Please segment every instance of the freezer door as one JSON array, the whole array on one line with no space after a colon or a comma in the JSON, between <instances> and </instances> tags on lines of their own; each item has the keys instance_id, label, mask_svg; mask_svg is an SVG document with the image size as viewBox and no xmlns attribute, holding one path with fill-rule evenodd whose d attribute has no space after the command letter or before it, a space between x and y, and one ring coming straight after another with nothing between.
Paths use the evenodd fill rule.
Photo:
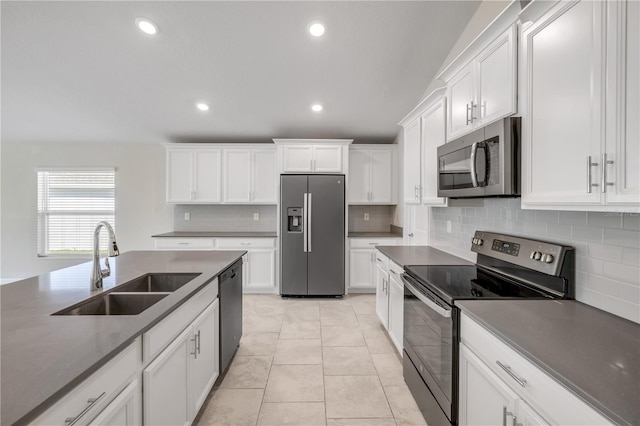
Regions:
<instances>
[{"instance_id":1,"label":"freezer door","mask_svg":"<svg viewBox=\"0 0 640 426\"><path fill-rule=\"evenodd\" d=\"M345 287L345 262L344 258L345 244L345 183L344 175L310 175L308 187L308 204L309 204L307 245L308 251L308 295L343 295Z\"/></svg>"},{"instance_id":2,"label":"freezer door","mask_svg":"<svg viewBox=\"0 0 640 426\"><path fill-rule=\"evenodd\" d=\"M303 209L308 180L306 175L281 175L281 191L280 195L281 201L280 227L281 231L280 242L280 295L307 295L307 254L305 250L305 232L299 232L298 226L289 226L289 209ZM303 211L302 216L306 215L307 211Z\"/></svg>"}]
</instances>

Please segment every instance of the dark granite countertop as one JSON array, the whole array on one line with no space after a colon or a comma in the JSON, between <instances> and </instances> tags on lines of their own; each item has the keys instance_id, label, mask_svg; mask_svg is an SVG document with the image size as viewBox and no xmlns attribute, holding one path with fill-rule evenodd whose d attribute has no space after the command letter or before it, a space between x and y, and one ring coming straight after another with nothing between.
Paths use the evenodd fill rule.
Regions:
<instances>
[{"instance_id":1,"label":"dark granite countertop","mask_svg":"<svg viewBox=\"0 0 640 426\"><path fill-rule=\"evenodd\" d=\"M397 264L403 267L411 265L473 265L473 263L435 248L428 246L376 246L380 252L388 257Z\"/></svg>"},{"instance_id":2,"label":"dark granite countertop","mask_svg":"<svg viewBox=\"0 0 640 426\"><path fill-rule=\"evenodd\" d=\"M640 425L640 325L576 301L510 300L466 300L455 302L464 312L484 326L503 341L569 389L591 406L615 423L625 425Z\"/></svg>"},{"instance_id":3,"label":"dark granite countertop","mask_svg":"<svg viewBox=\"0 0 640 426\"><path fill-rule=\"evenodd\" d=\"M403 238L404 235L393 232L348 232L348 238Z\"/></svg>"},{"instance_id":4,"label":"dark granite countertop","mask_svg":"<svg viewBox=\"0 0 640 426\"><path fill-rule=\"evenodd\" d=\"M138 336L154 325L241 257L246 251L131 251L110 259L112 274L104 279L103 290L91 291L89 283L93 264L89 262L0 286L1 308L1 412L0 425L24 424L29 422L104 364ZM50 314L145 274L168 272L200 272L199 276L136 316L51 316Z\"/></svg>"},{"instance_id":5,"label":"dark granite countertop","mask_svg":"<svg viewBox=\"0 0 640 426\"><path fill-rule=\"evenodd\" d=\"M211 231L200 231L196 232L188 231L174 231L160 234L152 235L153 238L160 237L213 237L265 237L276 238L277 235L276 231L268 232L249 232Z\"/></svg>"}]
</instances>

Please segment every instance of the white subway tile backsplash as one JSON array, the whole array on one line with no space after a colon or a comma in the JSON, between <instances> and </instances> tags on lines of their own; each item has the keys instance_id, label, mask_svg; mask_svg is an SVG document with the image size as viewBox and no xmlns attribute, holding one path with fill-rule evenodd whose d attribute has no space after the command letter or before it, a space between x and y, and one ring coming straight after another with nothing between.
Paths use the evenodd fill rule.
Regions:
<instances>
[{"instance_id":1,"label":"white subway tile backsplash","mask_svg":"<svg viewBox=\"0 0 640 426\"><path fill-rule=\"evenodd\" d=\"M572 238L580 241L599 242L603 241L604 230L600 228L592 228L585 226L572 226Z\"/></svg>"},{"instance_id":2,"label":"white subway tile backsplash","mask_svg":"<svg viewBox=\"0 0 640 426\"><path fill-rule=\"evenodd\" d=\"M559 211L559 223L564 224L574 225L578 225L587 226L587 212Z\"/></svg>"},{"instance_id":3,"label":"white subway tile backsplash","mask_svg":"<svg viewBox=\"0 0 640 426\"><path fill-rule=\"evenodd\" d=\"M484 207L468 208L445 208L432 209L431 235L432 245L469 259L469 242L476 230L484 230L535 238L573 246L576 251L576 299L635 322L640 322L640 215L626 213L622 216L613 214L609 216L605 213L520 210L520 199L486 199ZM446 232L446 221L452 221L452 234ZM469 209L476 210L474 215Z\"/></svg>"},{"instance_id":4,"label":"white subway tile backsplash","mask_svg":"<svg viewBox=\"0 0 640 426\"><path fill-rule=\"evenodd\" d=\"M628 230L604 229L604 242L608 244L632 248L640 248L640 232Z\"/></svg>"},{"instance_id":5,"label":"white subway tile backsplash","mask_svg":"<svg viewBox=\"0 0 640 426\"><path fill-rule=\"evenodd\" d=\"M623 218L622 213L610 212L588 212L587 217L587 223L589 227L609 228L618 229L622 229L622 220Z\"/></svg>"},{"instance_id":6,"label":"white subway tile backsplash","mask_svg":"<svg viewBox=\"0 0 640 426\"><path fill-rule=\"evenodd\" d=\"M623 228L629 230L631 230L640 231L640 214L636 213L625 213L623 216Z\"/></svg>"},{"instance_id":7,"label":"white subway tile backsplash","mask_svg":"<svg viewBox=\"0 0 640 426\"><path fill-rule=\"evenodd\" d=\"M588 246L586 255L592 258L602 259L602 260L619 263L622 263L623 253L624 248L620 247L614 246L597 243L588 243Z\"/></svg>"}]
</instances>

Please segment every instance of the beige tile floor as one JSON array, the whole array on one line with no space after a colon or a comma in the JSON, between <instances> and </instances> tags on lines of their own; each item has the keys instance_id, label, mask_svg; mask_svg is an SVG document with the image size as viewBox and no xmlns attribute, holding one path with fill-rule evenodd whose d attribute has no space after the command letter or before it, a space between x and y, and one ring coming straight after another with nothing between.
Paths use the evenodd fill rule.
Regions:
<instances>
[{"instance_id":1,"label":"beige tile floor","mask_svg":"<svg viewBox=\"0 0 640 426\"><path fill-rule=\"evenodd\" d=\"M212 425L315 425L338 426L358 425L377 426L404 425L425 425L424 421L403 379L401 360L375 314L375 295L348 295L341 299L291 299L273 295L244 295L243 310L243 335L240 346L226 374L214 388L194 424L199 426Z\"/></svg>"}]
</instances>

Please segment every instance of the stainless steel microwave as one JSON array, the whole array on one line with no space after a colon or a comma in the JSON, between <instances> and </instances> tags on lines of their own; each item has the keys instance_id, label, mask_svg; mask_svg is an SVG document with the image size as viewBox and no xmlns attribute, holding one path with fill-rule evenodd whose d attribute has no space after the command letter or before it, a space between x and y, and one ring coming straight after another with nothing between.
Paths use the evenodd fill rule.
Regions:
<instances>
[{"instance_id":1,"label":"stainless steel microwave","mask_svg":"<svg viewBox=\"0 0 640 426\"><path fill-rule=\"evenodd\" d=\"M520 196L520 117L509 117L490 124L469 134L438 147L437 151L438 159L438 196L453 198L471 198L509 196Z\"/></svg>"}]
</instances>

